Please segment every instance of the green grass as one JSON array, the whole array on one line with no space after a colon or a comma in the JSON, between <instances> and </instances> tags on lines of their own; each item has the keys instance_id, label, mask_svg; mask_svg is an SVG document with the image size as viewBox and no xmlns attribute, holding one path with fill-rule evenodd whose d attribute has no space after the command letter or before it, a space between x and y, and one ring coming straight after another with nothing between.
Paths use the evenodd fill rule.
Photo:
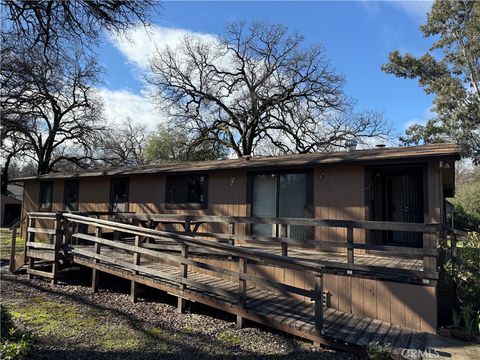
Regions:
<instances>
[{"instance_id":1,"label":"green grass","mask_svg":"<svg viewBox=\"0 0 480 360\"><path fill-rule=\"evenodd\" d=\"M54 338L61 342L78 341L82 344L86 344L90 347L113 351L129 351L155 348L156 351L168 351L170 347L169 343L175 335L160 328L140 329L134 328L128 323L117 321L112 321L100 310L75 304L59 302L53 302L42 296L39 296L23 300L8 301L7 305L14 320L23 323L36 338ZM81 339L78 339L78 334L82 334Z\"/></svg>"},{"instance_id":2,"label":"green grass","mask_svg":"<svg viewBox=\"0 0 480 360\"><path fill-rule=\"evenodd\" d=\"M0 228L0 257L3 261L3 259L8 259L10 258L10 254L11 240L12 233L11 229L7 228ZM16 240L16 252L18 253L23 251L24 250L25 240L17 235Z\"/></svg>"}]
</instances>

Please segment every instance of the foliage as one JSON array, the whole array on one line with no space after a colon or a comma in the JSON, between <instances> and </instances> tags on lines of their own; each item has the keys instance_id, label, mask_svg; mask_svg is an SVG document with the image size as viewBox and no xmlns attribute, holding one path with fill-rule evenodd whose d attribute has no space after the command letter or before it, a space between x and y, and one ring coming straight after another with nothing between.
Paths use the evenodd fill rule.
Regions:
<instances>
[{"instance_id":1,"label":"foliage","mask_svg":"<svg viewBox=\"0 0 480 360\"><path fill-rule=\"evenodd\" d=\"M467 331L471 333L475 333L480 334L480 309L476 309L474 303L467 303L461 305L458 313L454 308L453 311L453 321L454 325L458 327L463 327Z\"/></svg>"},{"instance_id":2,"label":"foliage","mask_svg":"<svg viewBox=\"0 0 480 360\"><path fill-rule=\"evenodd\" d=\"M474 179L458 186L455 197L452 201L455 206L455 227L462 229L471 230L480 229L480 178L478 179Z\"/></svg>"},{"instance_id":3,"label":"foliage","mask_svg":"<svg viewBox=\"0 0 480 360\"><path fill-rule=\"evenodd\" d=\"M367 359L372 360L387 360L391 359L390 352L391 354L391 349L390 344L381 344L380 342L376 341L374 342L369 342L366 349L367 355Z\"/></svg>"},{"instance_id":4,"label":"foliage","mask_svg":"<svg viewBox=\"0 0 480 360\"><path fill-rule=\"evenodd\" d=\"M460 311L453 319L458 323L463 322L463 326L476 327L470 325L471 321L466 319L468 314L469 318L474 318L473 313L469 310L480 311L480 232L470 232L465 239L458 244L454 250L454 258L449 260L445 265L446 272L450 275L454 282L456 287L457 296L460 303Z\"/></svg>"},{"instance_id":5,"label":"foliage","mask_svg":"<svg viewBox=\"0 0 480 360\"><path fill-rule=\"evenodd\" d=\"M21 334L16 330L11 316L6 307L2 304L0 304L0 315L1 319L0 330L1 335L0 338L0 358L7 360L23 359L27 355L30 350L31 345L29 336L25 334Z\"/></svg>"},{"instance_id":6,"label":"foliage","mask_svg":"<svg viewBox=\"0 0 480 360\"><path fill-rule=\"evenodd\" d=\"M226 157L228 153L225 147L214 143L209 143L193 144L191 140L186 133L172 125L159 125L156 131L148 136L147 140L147 144L145 148L145 160L150 163L178 162L191 161L195 161L214 160Z\"/></svg>"},{"instance_id":7,"label":"foliage","mask_svg":"<svg viewBox=\"0 0 480 360\"><path fill-rule=\"evenodd\" d=\"M376 112L353 113L353 103L343 93L344 78L332 69L321 45L305 46L303 37L296 33L290 33L285 26L262 23L254 23L249 26L241 22L231 24L220 39L208 41L186 37L178 47L158 50L151 60L149 82L153 90L153 95L175 123L178 128L191 135L193 144L213 143L232 149L237 156L250 155L262 143L272 144L284 153L296 152L303 153L345 146L345 140L355 138L360 142L365 139L388 135L390 131L383 121L383 115Z\"/></svg>"},{"instance_id":8,"label":"foliage","mask_svg":"<svg viewBox=\"0 0 480 360\"><path fill-rule=\"evenodd\" d=\"M401 78L418 79L419 85L424 88L425 93L435 95L432 110L436 115L424 125L416 124L410 127L406 132L406 136L400 139L406 144L431 143L453 141L459 144L465 156L473 157L480 162L480 1L436 0L433 5L426 22L420 29L425 37L433 37L437 39L426 54L418 58L408 53L402 55L397 49L389 54L389 62L381 67L383 71Z\"/></svg>"}]
</instances>

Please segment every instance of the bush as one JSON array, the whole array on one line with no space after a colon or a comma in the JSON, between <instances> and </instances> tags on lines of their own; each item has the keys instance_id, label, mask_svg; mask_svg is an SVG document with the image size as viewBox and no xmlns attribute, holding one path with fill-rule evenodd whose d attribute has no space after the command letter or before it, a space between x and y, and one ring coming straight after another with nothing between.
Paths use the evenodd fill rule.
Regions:
<instances>
[{"instance_id":1,"label":"bush","mask_svg":"<svg viewBox=\"0 0 480 360\"><path fill-rule=\"evenodd\" d=\"M457 299L458 301L457 308L453 310L453 321L454 325L459 326L472 333L480 333L480 232L470 232L465 239L458 242L454 252L454 258L449 260L445 265L445 270L450 276L455 284Z\"/></svg>"},{"instance_id":2,"label":"bush","mask_svg":"<svg viewBox=\"0 0 480 360\"><path fill-rule=\"evenodd\" d=\"M452 201L455 206L454 218L455 220L455 227L466 230L478 231L480 228L480 180L477 176L464 183L459 185L454 199Z\"/></svg>"},{"instance_id":3,"label":"bush","mask_svg":"<svg viewBox=\"0 0 480 360\"><path fill-rule=\"evenodd\" d=\"M391 359L391 348L389 344L381 344L380 342L376 341L374 342L369 342L366 349L367 357L368 360L387 360Z\"/></svg>"},{"instance_id":4,"label":"bush","mask_svg":"<svg viewBox=\"0 0 480 360\"><path fill-rule=\"evenodd\" d=\"M0 329L0 358L4 360L19 360L23 359L30 349L30 340L28 335L19 333L16 329L10 314L7 309L3 304L0 304L0 322L1 320Z\"/></svg>"}]
</instances>

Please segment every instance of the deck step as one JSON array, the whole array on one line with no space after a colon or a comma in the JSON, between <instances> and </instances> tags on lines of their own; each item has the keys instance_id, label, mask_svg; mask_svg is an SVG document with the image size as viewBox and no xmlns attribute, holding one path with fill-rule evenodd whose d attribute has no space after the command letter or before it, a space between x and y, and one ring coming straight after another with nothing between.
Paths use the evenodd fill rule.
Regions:
<instances>
[{"instance_id":1,"label":"deck step","mask_svg":"<svg viewBox=\"0 0 480 360\"><path fill-rule=\"evenodd\" d=\"M53 279L55 275L51 272L42 271L34 269L27 269L27 274Z\"/></svg>"}]
</instances>

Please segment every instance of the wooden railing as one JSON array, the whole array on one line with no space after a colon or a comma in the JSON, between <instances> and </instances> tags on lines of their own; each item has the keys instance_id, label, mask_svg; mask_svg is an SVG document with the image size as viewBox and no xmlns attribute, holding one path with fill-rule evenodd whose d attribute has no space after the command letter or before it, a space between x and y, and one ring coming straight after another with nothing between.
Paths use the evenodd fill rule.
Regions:
<instances>
[{"instance_id":1,"label":"wooden railing","mask_svg":"<svg viewBox=\"0 0 480 360\"><path fill-rule=\"evenodd\" d=\"M323 266L307 261L290 258L262 251L243 248L228 244L207 240L198 239L189 235L172 233L131 225L66 213L62 215L65 220L64 229L79 229L79 223L96 228L95 235L76 232L65 234L66 244L69 253L75 256L80 256L91 260L93 265L99 261L129 270L134 275L145 274L165 279L177 283L179 287L178 310L183 312L184 306L184 299L181 295L189 288L200 289L232 299L240 309L245 308L245 301L247 297L247 282L265 285L283 293L295 294L311 299L315 302L315 329L320 335L323 324ZM257 276L247 272L248 264L258 263L296 270L313 274L317 280L314 289L305 289L263 277ZM188 278L189 267L212 271L220 276L225 275L235 278L238 283L238 291L233 292L194 280ZM189 257L189 250L192 246L211 249L234 258L238 263L238 272L211 264L201 259L193 259ZM181 247L181 253L176 255L162 251L145 248L140 241L140 236L160 240L167 238L176 241ZM174 276L163 271L142 265L140 260L143 256L176 264L180 269L180 276ZM102 234L105 230L114 231L135 236L134 244L103 238ZM128 252L133 255L132 263L101 253L104 247ZM93 251L72 245L69 249L68 245L72 239L79 239L94 244ZM96 270L92 276L92 288L96 292L98 284ZM136 282L132 280L131 296L134 301L136 297ZM237 316L237 325L241 328L243 321L243 316Z\"/></svg>"},{"instance_id":2,"label":"wooden railing","mask_svg":"<svg viewBox=\"0 0 480 360\"><path fill-rule=\"evenodd\" d=\"M234 245L236 240L247 241L253 241L271 245L281 246L281 252L283 256L288 256L289 245L299 248L305 247L331 250L332 248L345 249L347 259L346 263L340 262L318 262L326 268L366 272L389 275L411 276L426 280L438 278L437 266L438 246L439 241L444 237L444 226L439 224L412 223L376 221L342 220L328 220L309 218L268 218L232 216L201 216L158 214L120 214L116 216L120 221L125 221L135 224L146 222L181 221L187 224L196 223L221 223L228 224L228 234L207 232L175 232L192 236L209 238ZM354 236L354 229L385 231L419 232L425 234L422 248L373 244L362 242L356 242ZM390 267L360 265L355 263L355 249L374 251L377 255L394 256L405 256L423 258L423 271L412 270ZM346 229L346 241L312 240L300 240L284 236L291 226L342 228ZM279 226L278 236L264 236L236 234L236 228L237 224L270 224ZM164 234L172 234L171 230Z\"/></svg>"}]
</instances>

